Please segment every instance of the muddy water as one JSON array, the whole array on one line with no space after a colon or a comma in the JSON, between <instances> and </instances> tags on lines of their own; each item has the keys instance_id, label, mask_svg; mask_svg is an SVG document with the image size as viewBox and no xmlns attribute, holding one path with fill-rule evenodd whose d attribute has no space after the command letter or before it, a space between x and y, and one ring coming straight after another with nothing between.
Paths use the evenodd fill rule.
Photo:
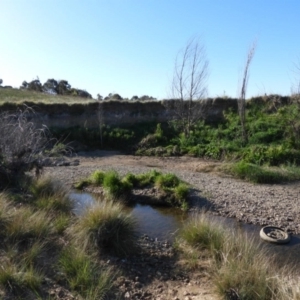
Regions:
<instances>
[{"instance_id":1,"label":"muddy water","mask_svg":"<svg viewBox=\"0 0 300 300\"><path fill-rule=\"evenodd\" d=\"M170 242L174 241L177 232L183 225L194 213L185 213L178 209L162 207L155 207L148 205L135 204L134 206L125 208L134 216L137 222L137 230L139 235L147 235L151 238ZM257 244L267 248L271 255L276 255L276 262L281 266L288 264L300 270L300 235L293 235L289 244L281 245L273 244L262 241L259 236L260 226L247 224L239 222L234 219L226 218L218 216L210 216L210 218L222 223L225 227L235 231L236 232L240 231L250 238L253 238ZM74 208L73 210L76 215L82 214L87 208L92 206L95 202L95 200L91 194L85 193L73 193L69 196L74 202Z\"/></svg>"}]
</instances>

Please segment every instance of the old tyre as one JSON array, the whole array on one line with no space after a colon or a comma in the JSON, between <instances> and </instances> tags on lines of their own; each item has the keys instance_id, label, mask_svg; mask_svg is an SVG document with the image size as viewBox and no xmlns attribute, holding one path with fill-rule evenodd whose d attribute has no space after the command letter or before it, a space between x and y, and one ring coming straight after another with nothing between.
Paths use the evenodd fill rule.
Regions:
<instances>
[{"instance_id":1,"label":"old tyre","mask_svg":"<svg viewBox=\"0 0 300 300\"><path fill-rule=\"evenodd\" d=\"M264 240L271 243L281 244L285 244L290 242L290 235L285 231L281 228L273 226L264 226L260 231L260 237Z\"/></svg>"}]
</instances>

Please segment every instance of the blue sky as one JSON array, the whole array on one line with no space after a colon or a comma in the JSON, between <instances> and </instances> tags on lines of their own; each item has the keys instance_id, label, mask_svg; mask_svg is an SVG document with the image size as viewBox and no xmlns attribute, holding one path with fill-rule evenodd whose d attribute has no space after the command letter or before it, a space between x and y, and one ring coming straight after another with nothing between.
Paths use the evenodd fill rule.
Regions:
<instances>
[{"instance_id":1,"label":"blue sky","mask_svg":"<svg viewBox=\"0 0 300 300\"><path fill-rule=\"evenodd\" d=\"M105 96L111 93L118 93L124 97L148 95L161 99L168 97L170 88L176 55L186 44L191 37L198 36L205 46L209 63L208 96L215 97L225 94L233 97L237 96L238 85L248 50L253 41L257 41L256 53L251 65L247 97L275 93L286 95L290 93L292 85L300 78L300 73L296 74L294 64L300 61L300 0L141 0L0 0L0 78L4 79L3 85L20 86L23 80L30 81L38 77L42 83L51 78L68 80L72 87L85 89L95 97L97 93Z\"/></svg>"}]
</instances>

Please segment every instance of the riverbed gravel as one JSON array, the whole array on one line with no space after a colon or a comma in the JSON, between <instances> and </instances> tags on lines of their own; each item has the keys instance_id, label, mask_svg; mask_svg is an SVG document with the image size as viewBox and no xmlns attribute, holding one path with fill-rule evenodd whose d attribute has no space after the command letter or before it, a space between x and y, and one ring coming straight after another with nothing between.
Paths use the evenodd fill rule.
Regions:
<instances>
[{"instance_id":1,"label":"riverbed gravel","mask_svg":"<svg viewBox=\"0 0 300 300\"><path fill-rule=\"evenodd\" d=\"M269 225L281 227L291 233L300 234L300 181L282 184L255 184L236 179L215 171L221 163L188 157L171 157L167 158L151 157L143 157L128 155L123 155L117 152L101 151L91 152L80 153L71 158L66 158L66 163L59 166L46 167L44 172L64 182L67 186L72 187L74 183L88 176L95 170L114 170L123 175L129 172L136 174L147 172L153 169L167 173L173 173L183 180L190 184L195 190L199 200L200 205L204 208L210 207L210 213L236 219L242 222L264 226Z\"/></svg>"}]
</instances>

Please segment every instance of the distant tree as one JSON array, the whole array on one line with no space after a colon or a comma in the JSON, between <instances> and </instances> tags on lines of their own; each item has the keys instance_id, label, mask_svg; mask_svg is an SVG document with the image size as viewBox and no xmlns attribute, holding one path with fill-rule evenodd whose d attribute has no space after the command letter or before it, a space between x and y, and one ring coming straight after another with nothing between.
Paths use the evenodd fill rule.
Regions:
<instances>
[{"instance_id":1,"label":"distant tree","mask_svg":"<svg viewBox=\"0 0 300 300\"><path fill-rule=\"evenodd\" d=\"M103 96L102 95L98 93L97 95L97 99L98 101L102 101L103 100Z\"/></svg>"},{"instance_id":2,"label":"distant tree","mask_svg":"<svg viewBox=\"0 0 300 300\"><path fill-rule=\"evenodd\" d=\"M57 90L58 88L58 94L61 95L70 95L71 91L71 85L67 82L69 81L64 80L60 80L59 82L58 80L58 85Z\"/></svg>"},{"instance_id":3,"label":"distant tree","mask_svg":"<svg viewBox=\"0 0 300 300\"><path fill-rule=\"evenodd\" d=\"M123 100L123 98L118 94L116 93L112 94L114 93L109 93L107 97L104 98L104 100Z\"/></svg>"},{"instance_id":4,"label":"distant tree","mask_svg":"<svg viewBox=\"0 0 300 300\"><path fill-rule=\"evenodd\" d=\"M151 96L145 95L142 96L138 99L142 101L151 100L155 100L157 99Z\"/></svg>"},{"instance_id":5,"label":"distant tree","mask_svg":"<svg viewBox=\"0 0 300 300\"><path fill-rule=\"evenodd\" d=\"M58 94L58 84L57 80L53 79L48 79L43 85L43 91L50 94Z\"/></svg>"},{"instance_id":6,"label":"distant tree","mask_svg":"<svg viewBox=\"0 0 300 300\"><path fill-rule=\"evenodd\" d=\"M21 88L20 86L21 89L26 89L32 91L42 92L43 90L42 85L39 79L35 79L28 83L29 82L23 81Z\"/></svg>"},{"instance_id":7,"label":"distant tree","mask_svg":"<svg viewBox=\"0 0 300 300\"><path fill-rule=\"evenodd\" d=\"M139 97L135 95L136 96L132 96L131 100L135 101L139 99Z\"/></svg>"},{"instance_id":8,"label":"distant tree","mask_svg":"<svg viewBox=\"0 0 300 300\"><path fill-rule=\"evenodd\" d=\"M208 74L208 61L206 57L205 49L200 40L194 37L193 39L189 40L184 49L178 53L175 64L171 89L171 97L177 101L172 101L172 105L170 101L165 101L165 104L172 114L172 118L183 131L186 136L189 136L191 130L197 121L203 117L205 107L203 101L207 92L207 84L206 82Z\"/></svg>"},{"instance_id":9,"label":"distant tree","mask_svg":"<svg viewBox=\"0 0 300 300\"><path fill-rule=\"evenodd\" d=\"M3 81L4 80L0 79L0 85L2 85Z\"/></svg>"}]
</instances>

